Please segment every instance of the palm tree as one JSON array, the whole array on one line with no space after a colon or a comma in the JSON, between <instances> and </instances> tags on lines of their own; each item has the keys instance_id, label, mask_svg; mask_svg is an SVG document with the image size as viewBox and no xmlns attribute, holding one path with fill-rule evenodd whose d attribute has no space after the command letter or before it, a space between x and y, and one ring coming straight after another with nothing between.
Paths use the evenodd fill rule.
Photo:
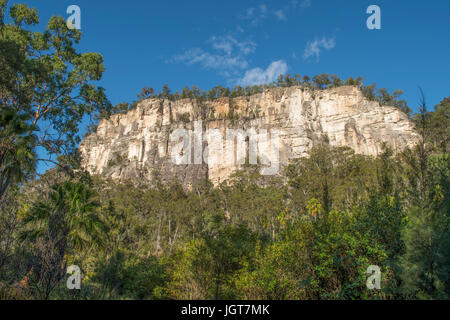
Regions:
<instances>
[{"instance_id":1,"label":"palm tree","mask_svg":"<svg viewBox=\"0 0 450 320\"><path fill-rule=\"evenodd\" d=\"M66 255L89 246L101 246L104 226L95 211L98 203L94 200L95 194L91 188L84 183L80 182L67 181L52 187L47 201L40 201L27 211L23 220L25 230L21 235L22 240L31 242L35 258L33 265L35 272L36 288L42 298L47 300L53 290L63 278L66 267Z\"/></svg>"}]
</instances>

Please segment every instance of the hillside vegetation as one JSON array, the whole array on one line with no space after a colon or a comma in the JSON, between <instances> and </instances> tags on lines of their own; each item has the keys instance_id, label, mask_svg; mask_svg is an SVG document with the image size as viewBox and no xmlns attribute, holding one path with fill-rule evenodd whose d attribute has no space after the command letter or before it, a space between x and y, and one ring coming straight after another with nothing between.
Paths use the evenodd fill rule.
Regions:
<instances>
[{"instance_id":1,"label":"hillside vegetation","mask_svg":"<svg viewBox=\"0 0 450 320\"><path fill-rule=\"evenodd\" d=\"M206 180L186 191L179 183L161 184L156 176L151 187L137 183L120 184L87 174L80 167L76 150L80 140L78 128L83 118L91 117L95 125L103 117L128 110L129 105L114 109L108 101L103 89L94 83L100 79L104 70L102 55L95 53L80 53L74 47L81 35L79 31L67 29L62 17L52 17L45 32L30 31L39 21L36 10L16 3L7 11L7 0L0 1L0 299L450 299L450 161L449 156L450 98L446 98L430 113L422 100L418 113L411 115L422 138L416 147L399 152L387 148L376 158L354 154L351 149L333 148L326 143L313 147L308 157L292 161L285 169L279 181L263 183L256 166L247 166L216 187ZM322 76L312 78L280 77L277 85L291 85L292 79L319 89L343 83L339 79ZM374 87L363 87L365 94L409 112L407 105L381 89L376 96ZM81 290L67 290L67 268L70 264L79 266L83 274ZM366 287L367 267L377 265L382 271L381 289L370 290ZM230 90L214 89L210 93L197 93L205 98L248 94L260 90L255 88ZM55 167L41 176L36 176L36 163L43 160L55 162ZM165 85L161 98L177 99ZM44 150L54 158L40 159L37 149ZM184 96L197 95L195 88L184 91ZM148 88L140 98L155 95Z\"/></svg>"}]
</instances>

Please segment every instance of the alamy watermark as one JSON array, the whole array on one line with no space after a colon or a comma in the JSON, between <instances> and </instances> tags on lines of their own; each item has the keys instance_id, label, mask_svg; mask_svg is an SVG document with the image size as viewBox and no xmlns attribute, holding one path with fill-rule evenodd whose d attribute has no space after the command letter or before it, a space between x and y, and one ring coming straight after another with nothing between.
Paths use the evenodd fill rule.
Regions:
<instances>
[{"instance_id":1,"label":"alamy watermark","mask_svg":"<svg viewBox=\"0 0 450 320\"><path fill-rule=\"evenodd\" d=\"M371 5L367 8L366 12L367 14L371 14L368 18L366 22L367 27L370 31L375 29L380 30L381 28L381 10L379 6L375 5Z\"/></svg>"},{"instance_id":2,"label":"alamy watermark","mask_svg":"<svg viewBox=\"0 0 450 320\"><path fill-rule=\"evenodd\" d=\"M381 288L381 271L380 267L375 265L372 265L367 268L366 273L366 274L370 274L366 282L366 286L369 290L373 290L375 289L380 290Z\"/></svg>"},{"instance_id":3,"label":"alamy watermark","mask_svg":"<svg viewBox=\"0 0 450 320\"><path fill-rule=\"evenodd\" d=\"M72 30L74 29L79 30L81 29L81 10L79 6L75 5L70 5L69 7L68 5L66 12L67 14L71 14L68 18L66 22L67 23L67 27Z\"/></svg>"},{"instance_id":4,"label":"alamy watermark","mask_svg":"<svg viewBox=\"0 0 450 320\"><path fill-rule=\"evenodd\" d=\"M81 269L76 265L72 265L67 268L67 274L71 274L70 275L67 280L66 285L69 290L80 290L81 288Z\"/></svg>"},{"instance_id":5,"label":"alamy watermark","mask_svg":"<svg viewBox=\"0 0 450 320\"><path fill-rule=\"evenodd\" d=\"M226 165L224 166L245 165L247 157L249 164L255 165L259 164L262 166L259 172L263 175L273 175L277 173L279 169L279 130L273 130L259 129L258 131L253 128L247 130L237 129L226 129L224 134L218 129L210 129L203 132L203 125L202 121L194 121L192 130L181 128L175 130L171 133L170 138L171 142L178 143L172 148L171 158L174 164L178 165L201 164L205 163L209 166Z\"/></svg>"}]
</instances>

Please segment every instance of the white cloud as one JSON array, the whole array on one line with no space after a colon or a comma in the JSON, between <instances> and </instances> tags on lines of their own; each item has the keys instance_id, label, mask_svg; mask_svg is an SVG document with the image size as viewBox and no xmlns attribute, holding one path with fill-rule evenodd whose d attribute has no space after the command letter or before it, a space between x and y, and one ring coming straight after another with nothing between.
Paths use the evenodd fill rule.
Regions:
<instances>
[{"instance_id":1,"label":"white cloud","mask_svg":"<svg viewBox=\"0 0 450 320\"><path fill-rule=\"evenodd\" d=\"M173 59L174 62L179 62L184 63L188 65L199 64L208 69L224 70L231 69L244 69L248 67L248 62L244 58L240 56L236 56L210 53L203 50L199 48L194 48L186 51L182 54L175 56Z\"/></svg>"},{"instance_id":2,"label":"white cloud","mask_svg":"<svg viewBox=\"0 0 450 320\"><path fill-rule=\"evenodd\" d=\"M311 0L304 0L300 1L296 0L292 0L290 4L291 4L292 8L296 8L299 7L305 9L303 8L307 8L311 6Z\"/></svg>"},{"instance_id":3,"label":"white cloud","mask_svg":"<svg viewBox=\"0 0 450 320\"><path fill-rule=\"evenodd\" d=\"M334 48L336 44L335 39L336 38L328 38L324 37L321 39L316 38L313 42L308 42L307 47L305 48L303 56L304 60L306 60L312 57L315 57L317 62L320 60L320 55L323 49L328 50L330 50Z\"/></svg>"},{"instance_id":4,"label":"white cloud","mask_svg":"<svg viewBox=\"0 0 450 320\"><path fill-rule=\"evenodd\" d=\"M238 25L236 28L237 31L241 33L245 31L242 27Z\"/></svg>"},{"instance_id":5,"label":"white cloud","mask_svg":"<svg viewBox=\"0 0 450 320\"><path fill-rule=\"evenodd\" d=\"M213 36L211 39L212 45L214 49L224 51L227 55L231 55L234 50L236 49L241 53L245 55L252 53L256 50L256 44L252 41L249 40L245 41L239 41L229 35L227 36Z\"/></svg>"},{"instance_id":6,"label":"white cloud","mask_svg":"<svg viewBox=\"0 0 450 320\"><path fill-rule=\"evenodd\" d=\"M198 64L207 69L219 70L223 75L230 76L230 74L239 74L244 69L248 68L248 61L245 57L256 50L256 44L252 41L239 41L230 35L225 36L213 36L209 41L213 49L209 52L200 48L192 48L181 54L175 56L166 62L183 63L187 65L191 65Z\"/></svg>"},{"instance_id":7,"label":"white cloud","mask_svg":"<svg viewBox=\"0 0 450 320\"><path fill-rule=\"evenodd\" d=\"M295 9L300 8L304 9L311 6L311 0L301 0L303 1L296 0L292 0L287 4L278 9L269 9L266 4L263 3L258 6L248 8L245 12L241 17L242 18L250 21L253 26L257 25L263 20L270 17L274 17L280 21L287 21L287 17L289 12Z\"/></svg>"},{"instance_id":8,"label":"white cloud","mask_svg":"<svg viewBox=\"0 0 450 320\"><path fill-rule=\"evenodd\" d=\"M256 7L254 7L248 8L242 18L250 20L252 25L256 25L262 20L266 18L268 10L267 5L263 3Z\"/></svg>"},{"instance_id":9,"label":"white cloud","mask_svg":"<svg viewBox=\"0 0 450 320\"><path fill-rule=\"evenodd\" d=\"M285 21L287 20L285 12L281 9L277 10L274 13L277 19L281 21Z\"/></svg>"},{"instance_id":10,"label":"white cloud","mask_svg":"<svg viewBox=\"0 0 450 320\"><path fill-rule=\"evenodd\" d=\"M302 8L306 8L311 6L311 0L304 0L300 3L300 7Z\"/></svg>"},{"instance_id":11,"label":"white cloud","mask_svg":"<svg viewBox=\"0 0 450 320\"><path fill-rule=\"evenodd\" d=\"M244 75L238 82L242 86L262 84L266 84L271 82L277 79L280 74L284 74L288 71L288 66L284 60L280 60L276 61L273 61L265 70L261 68L256 68L246 71Z\"/></svg>"}]
</instances>

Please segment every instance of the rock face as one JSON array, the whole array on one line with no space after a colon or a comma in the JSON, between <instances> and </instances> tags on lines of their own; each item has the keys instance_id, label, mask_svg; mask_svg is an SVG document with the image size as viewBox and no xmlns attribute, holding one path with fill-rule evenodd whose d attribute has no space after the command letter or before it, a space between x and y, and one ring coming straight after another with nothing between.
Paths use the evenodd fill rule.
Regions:
<instances>
[{"instance_id":1,"label":"rock face","mask_svg":"<svg viewBox=\"0 0 450 320\"><path fill-rule=\"evenodd\" d=\"M313 90L296 87L268 89L264 92L249 97L223 98L202 102L190 99L172 101L157 99L150 99L140 102L136 108L126 114L118 114L101 121L95 133L85 138L80 145L82 164L90 173L121 180L131 179L149 181L157 174L164 182L176 178L187 187L201 179L208 178L215 184L225 179L246 160L261 165L262 173L268 175L277 174L290 159L306 156L309 149L326 138L332 146L350 146L357 153L377 156L384 141L397 151L415 144L419 138L412 123L405 114L393 107L382 106L377 102L367 100L358 88L349 85L337 88L324 90Z\"/></svg>"}]
</instances>

